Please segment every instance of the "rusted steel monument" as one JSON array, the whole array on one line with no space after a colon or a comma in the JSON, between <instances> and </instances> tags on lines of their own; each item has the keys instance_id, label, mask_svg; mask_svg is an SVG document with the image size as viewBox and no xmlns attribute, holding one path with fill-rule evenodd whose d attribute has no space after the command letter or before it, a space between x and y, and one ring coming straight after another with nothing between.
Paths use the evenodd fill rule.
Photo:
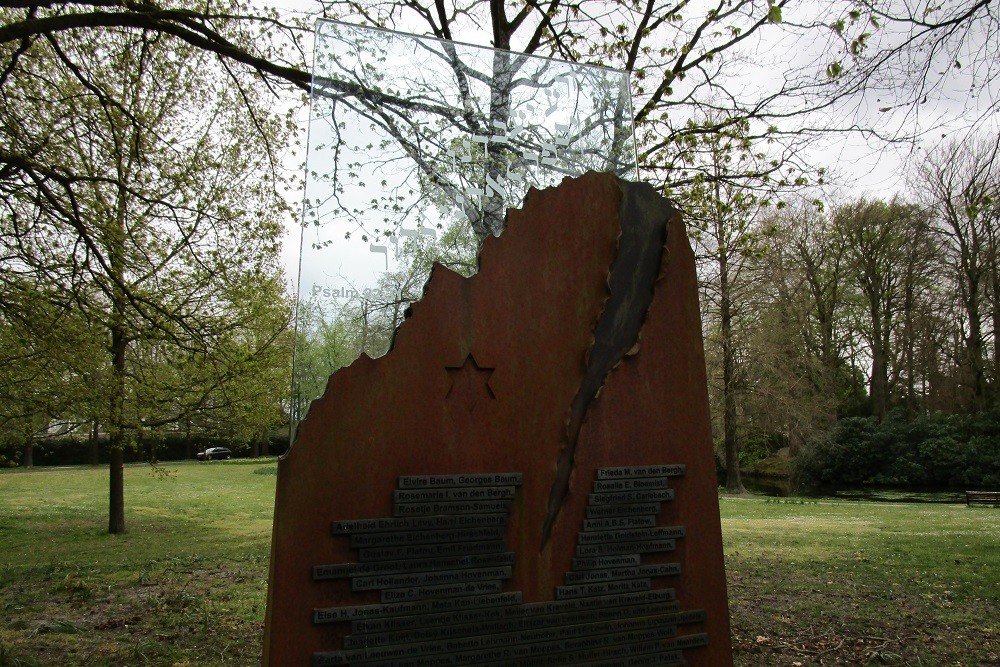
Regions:
<instances>
[{"instance_id":1,"label":"rusted steel monument","mask_svg":"<svg viewBox=\"0 0 1000 667\"><path fill-rule=\"evenodd\" d=\"M503 235L487 237L480 250L478 272L467 278L438 264L383 357L362 356L335 373L301 422L291 452L279 462L263 663L275 667L318 665L661 665L724 666L732 663L719 513L693 255L680 216L650 186L625 181L612 174L588 173L547 189L531 189L521 208L508 210Z\"/></svg>"}]
</instances>

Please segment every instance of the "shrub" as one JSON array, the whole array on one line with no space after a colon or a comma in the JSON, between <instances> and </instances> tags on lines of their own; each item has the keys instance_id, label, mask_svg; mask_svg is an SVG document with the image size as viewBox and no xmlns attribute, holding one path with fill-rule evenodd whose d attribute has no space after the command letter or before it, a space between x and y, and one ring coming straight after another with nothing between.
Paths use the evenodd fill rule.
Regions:
<instances>
[{"instance_id":1,"label":"shrub","mask_svg":"<svg viewBox=\"0 0 1000 667\"><path fill-rule=\"evenodd\" d=\"M1000 413L989 413L972 416L932 413L910 419L900 414L892 414L880 423L870 417L843 418L828 438L808 443L795 462L794 470L797 480L803 483L831 486L884 485L975 487L1000 487Z\"/></svg>"},{"instance_id":2,"label":"shrub","mask_svg":"<svg viewBox=\"0 0 1000 667\"><path fill-rule=\"evenodd\" d=\"M142 438L136 446L126 448L124 455L125 462L182 460L209 447L229 447L236 457L249 456L250 448L248 442L199 434L166 433L162 434L150 434ZM33 448L33 464L37 466L82 465L90 463L90 445L86 438L66 437L35 440ZM2 443L0 447L0 465L16 465L20 462L22 446L14 443ZM288 447L287 435L273 435L261 449L261 455L284 454ZM99 441L99 464L108 463L105 439Z\"/></svg>"}]
</instances>

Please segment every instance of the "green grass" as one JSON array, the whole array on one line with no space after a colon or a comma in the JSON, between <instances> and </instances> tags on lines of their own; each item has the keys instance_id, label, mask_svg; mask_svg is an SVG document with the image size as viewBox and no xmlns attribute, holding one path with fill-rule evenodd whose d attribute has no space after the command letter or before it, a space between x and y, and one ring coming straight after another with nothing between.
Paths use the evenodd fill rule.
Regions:
<instances>
[{"instance_id":1,"label":"green grass","mask_svg":"<svg viewBox=\"0 0 1000 667\"><path fill-rule=\"evenodd\" d=\"M723 497L721 503L732 621L739 665L966 665L1000 665L1000 510L940 504L900 504Z\"/></svg>"},{"instance_id":2,"label":"green grass","mask_svg":"<svg viewBox=\"0 0 1000 667\"><path fill-rule=\"evenodd\" d=\"M171 463L155 469L141 465L126 467L126 508L130 533L119 536L106 535L107 472L103 467L0 472L0 665L135 665L200 666L257 664L260 654L274 485L274 461ZM934 504L896 504L722 497L721 502L735 648L739 665L1000 665L1000 509Z\"/></svg>"},{"instance_id":3,"label":"green grass","mask_svg":"<svg viewBox=\"0 0 1000 667\"><path fill-rule=\"evenodd\" d=\"M258 460L250 462L172 463L153 468L148 465L125 466L127 535L107 535L107 471L103 468L42 469L24 472L7 470L0 475L0 665L249 665L259 661L275 479L273 461Z\"/></svg>"}]
</instances>

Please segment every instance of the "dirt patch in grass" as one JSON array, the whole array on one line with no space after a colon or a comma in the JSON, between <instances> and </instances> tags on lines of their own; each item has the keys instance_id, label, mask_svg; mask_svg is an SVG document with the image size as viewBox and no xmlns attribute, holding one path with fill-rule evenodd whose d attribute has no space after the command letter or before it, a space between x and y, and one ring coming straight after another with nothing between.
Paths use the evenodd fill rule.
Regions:
<instances>
[{"instance_id":1,"label":"dirt patch in grass","mask_svg":"<svg viewBox=\"0 0 1000 667\"><path fill-rule=\"evenodd\" d=\"M266 585L266 569L262 558L243 562L228 562L215 567L185 569L174 564L154 570L148 568L122 582L99 574L68 580L59 576L25 580L6 586L0 595L0 605L15 620L0 625L0 645L6 653L5 664L50 665L250 665L260 660L263 608Z\"/></svg>"},{"instance_id":2,"label":"dirt patch in grass","mask_svg":"<svg viewBox=\"0 0 1000 667\"><path fill-rule=\"evenodd\" d=\"M733 639L737 665L806 667L824 665L944 665L965 666L1000 665L1000 635L997 630L997 609L995 601L969 599L957 604L946 599L928 600L917 585L910 588L887 581L877 582L866 580L833 581L809 575L799 568L793 569L780 561L731 561L728 576Z\"/></svg>"}]
</instances>

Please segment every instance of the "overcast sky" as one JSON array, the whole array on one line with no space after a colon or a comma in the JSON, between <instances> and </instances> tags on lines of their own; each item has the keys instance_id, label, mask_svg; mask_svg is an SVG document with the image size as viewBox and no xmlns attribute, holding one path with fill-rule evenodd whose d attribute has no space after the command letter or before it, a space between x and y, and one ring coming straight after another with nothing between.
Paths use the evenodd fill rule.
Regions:
<instances>
[{"instance_id":1,"label":"overcast sky","mask_svg":"<svg viewBox=\"0 0 1000 667\"><path fill-rule=\"evenodd\" d=\"M882 89L875 87L864 94L844 99L822 117L812 119L816 125L847 127L855 122L861 126L877 127L888 133L901 133L920 137L916 142L889 145L860 133L836 134L817 141L809 150L809 162L828 168L836 187L830 194L836 198L851 196L889 196L906 191L906 163L914 160L922 149L930 148L944 136L963 135L972 127L982 132L998 132L998 118L995 110L998 91L994 88L982 88L973 75L990 76L995 66L995 53L975 71L970 65L983 56L981 51L986 38L973 32L968 37L964 52L942 55L929 74L946 82L921 105L899 105L890 87L900 81L887 81ZM754 42L746 44L735 78L750 97L777 83L782 71L794 68L799 71L822 68L831 60L830 46L795 29L793 23L809 21L817 6L804 4L785 10L784 19L788 25L763 32ZM290 281L294 282L298 271L300 229L297 220L290 220L283 247L283 260ZM874 32L872 48L900 39L899 35L883 28ZM280 0L282 8L298 10L316 5L305 0ZM488 36L463 33L462 39L488 45ZM300 118L300 130L304 140L307 122L304 113ZM904 63L894 76L904 79L908 74ZM954 67L954 60L958 60L962 68ZM300 164L302 155L292 159Z\"/></svg>"}]
</instances>

